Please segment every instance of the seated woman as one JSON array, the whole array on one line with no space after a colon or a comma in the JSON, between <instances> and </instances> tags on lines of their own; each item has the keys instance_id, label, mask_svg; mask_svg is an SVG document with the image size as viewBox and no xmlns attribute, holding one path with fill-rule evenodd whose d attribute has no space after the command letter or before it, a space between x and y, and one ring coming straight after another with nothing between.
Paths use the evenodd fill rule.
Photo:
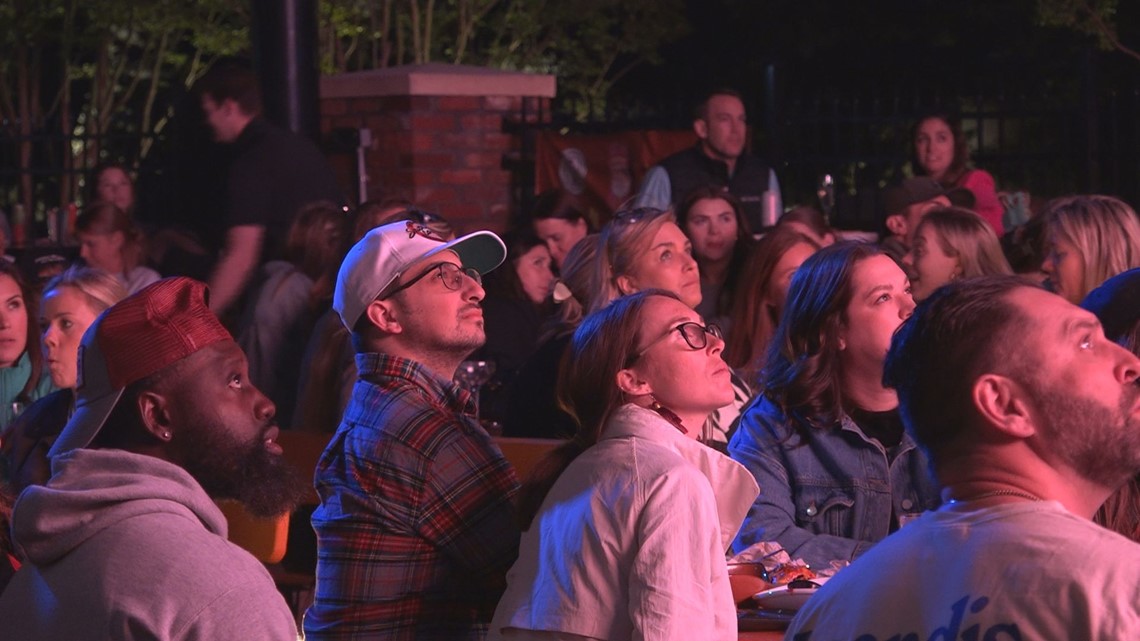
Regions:
<instances>
[{"instance_id":1,"label":"seated woman","mask_svg":"<svg viewBox=\"0 0 1140 641\"><path fill-rule=\"evenodd\" d=\"M0 431L4 430L31 402L49 393L53 388L51 379L43 369L43 360L39 339L37 293L28 285L24 276L14 264L0 260Z\"/></svg>"},{"instance_id":2,"label":"seated woman","mask_svg":"<svg viewBox=\"0 0 1140 641\"><path fill-rule=\"evenodd\" d=\"M700 305L702 294L698 265L692 254L692 244L677 225L672 212L645 207L617 212L601 233L594 292L590 295L590 309L596 312L620 296L652 288L673 292L681 301L695 309ZM751 394L749 385L732 371L733 400L713 413L702 430L701 440L722 449L728 441L731 428Z\"/></svg>"},{"instance_id":3,"label":"seated woman","mask_svg":"<svg viewBox=\"0 0 1140 641\"><path fill-rule=\"evenodd\" d=\"M237 341L248 357L250 380L277 405L276 419L287 428L293 425L292 411L302 365L303 345L308 341L318 318L330 308L337 270L343 257L347 223L342 209L333 203L317 203L302 208L293 219L286 241L285 260L269 261L262 269L262 280L241 321Z\"/></svg>"},{"instance_id":4,"label":"seated woman","mask_svg":"<svg viewBox=\"0 0 1140 641\"><path fill-rule=\"evenodd\" d=\"M738 286L744 276L744 263L754 242L740 204L736 198L720 187L709 186L696 189L688 195L679 210L678 225L692 243L693 253L699 268L702 299L696 310L705 318L718 324L726 333L730 333L730 314L736 294L744 289Z\"/></svg>"},{"instance_id":5,"label":"seated woman","mask_svg":"<svg viewBox=\"0 0 1140 641\"><path fill-rule=\"evenodd\" d=\"M839 241L839 234L831 228L822 212L814 207L802 205L794 208L783 214L777 222L777 229L786 229L804 235L821 247L829 246Z\"/></svg>"},{"instance_id":6,"label":"seated woman","mask_svg":"<svg viewBox=\"0 0 1140 641\"><path fill-rule=\"evenodd\" d=\"M927 213L917 227L912 247L902 260L912 269L912 295L916 302L924 300L940 287L953 280L993 274L1010 275L1012 271L1002 251L1000 241L989 224L972 210L951 207L934 209Z\"/></svg>"},{"instance_id":7,"label":"seated woman","mask_svg":"<svg viewBox=\"0 0 1140 641\"><path fill-rule=\"evenodd\" d=\"M1041 267L1046 276L1045 287L1077 305L1090 292L1111 277L1133 268L1140 267L1140 221L1132 207L1117 198L1100 195L1079 195L1055 199L1048 204L1044 213L1047 228L1046 257Z\"/></svg>"},{"instance_id":8,"label":"seated woman","mask_svg":"<svg viewBox=\"0 0 1140 641\"><path fill-rule=\"evenodd\" d=\"M468 358L472 360L488 360L495 363L495 371L480 396L480 417L502 421L506 411L507 389L522 366L537 349L542 323L553 309L550 296L554 281L551 257L546 244L526 230L503 233L502 239L507 248L507 257L504 265L489 273L483 280L485 296L482 302L486 340L483 346Z\"/></svg>"},{"instance_id":9,"label":"seated woman","mask_svg":"<svg viewBox=\"0 0 1140 641\"><path fill-rule=\"evenodd\" d=\"M535 234L546 243L556 267L560 269L567 254L581 239L595 231L588 217L585 209L573 194L561 189L550 189L538 195L531 216Z\"/></svg>"},{"instance_id":10,"label":"seated woman","mask_svg":"<svg viewBox=\"0 0 1140 641\"><path fill-rule=\"evenodd\" d=\"M1001 236L1004 230L1003 220L1004 208L997 196L994 178L983 170L969 167L969 147L959 119L944 112L933 112L920 119L912 131L912 168L915 174L930 176L948 191L957 188L965 188L973 194L975 201L974 210L993 227L996 235Z\"/></svg>"},{"instance_id":11,"label":"seated woman","mask_svg":"<svg viewBox=\"0 0 1140 641\"><path fill-rule=\"evenodd\" d=\"M812 566L825 567L833 560L851 561L898 527L901 519L938 506L938 492L928 472L927 460L902 428L895 391L882 387L882 370L892 334L915 309L906 278L895 262L870 244L845 242L821 250L806 261L793 277L784 314L770 347L762 384L763 392L748 405L728 452L752 472L762 490L733 546L738 552L759 541L776 541L794 558L803 558Z\"/></svg>"},{"instance_id":12,"label":"seated woman","mask_svg":"<svg viewBox=\"0 0 1140 641\"><path fill-rule=\"evenodd\" d=\"M561 277L554 286L552 298L559 308L549 327L543 330L536 350L523 365L507 391L503 431L504 436L555 439L564 439L573 437L577 428L573 420L559 405L555 393L558 381L559 366L568 348L572 334L581 322L589 305L589 296L595 280L599 234L591 234L575 244L563 261Z\"/></svg>"},{"instance_id":13,"label":"seated woman","mask_svg":"<svg viewBox=\"0 0 1140 641\"><path fill-rule=\"evenodd\" d=\"M50 463L47 453L74 410L79 346L84 333L99 314L125 297L127 292L118 280L105 272L88 268L72 267L48 282L44 290L40 326L43 331L43 351L51 381L58 390L37 400L14 420L3 443L3 455L8 466L10 483L16 494L32 484L44 484L50 476Z\"/></svg>"},{"instance_id":14,"label":"seated woman","mask_svg":"<svg viewBox=\"0 0 1140 641\"><path fill-rule=\"evenodd\" d=\"M143 235L126 212L110 202L98 201L86 206L76 221L76 235L80 245L80 255L90 267L102 270L118 278L130 295L157 281L162 277L157 272L142 264L143 256Z\"/></svg>"},{"instance_id":15,"label":"seated woman","mask_svg":"<svg viewBox=\"0 0 1140 641\"><path fill-rule=\"evenodd\" d=\"M782 314L791 280L803 262L820 248L817 243L787 227L779 226L758 241L744 264L739 296L735 300L731 316L732 325L738 329L726 338L725 360L751 385L757 385L768 347Z\"/></svg>"},{"instance_id":16,"label":"seated woman","mask_svg":"<svg viewBox=\"0 0 1140 641\"><path fill-rule=\"evenodd\" d=\"M737 616L729 585L724 552L758 490L746 469L695 440L708 414L732 398L728 367L719 356L724 345L715 326L705 326L696 312L671 293L650 290L622 298L588 317L575 332L559 394L580 426L575 439L557 448L536 470L520 491L519 510L524 529L517 561L507 575L508 586L492 620L488 640L631 639L737 639Z\"/></svg>"}]
</instances>

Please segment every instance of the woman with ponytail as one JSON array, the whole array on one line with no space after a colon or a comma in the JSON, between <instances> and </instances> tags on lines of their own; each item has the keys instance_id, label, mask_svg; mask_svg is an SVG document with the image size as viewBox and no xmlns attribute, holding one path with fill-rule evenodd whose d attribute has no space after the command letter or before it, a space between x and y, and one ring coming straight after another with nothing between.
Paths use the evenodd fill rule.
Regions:
<instances>
[{"instance_id":1,"label":"woman with ponytail","mask_svg":"<svg viewBox=\"0 0 1140 641\"><path fill-rule=\"evenodd\" d=\"M496 611L488 639L736 639L736 612L729 586L724 553L759 489L745 468L696 440L708 415L732 398L729 369L720 356L725 345L716 326L703 324L700 315L673 293L651 289L620 298L586 318L574 333L560 377L559 400L578 425L577 436L553 452L524 484L518 500L523 533L518 560L508 574L508 588Z\"/></svg>"}]
</instances>

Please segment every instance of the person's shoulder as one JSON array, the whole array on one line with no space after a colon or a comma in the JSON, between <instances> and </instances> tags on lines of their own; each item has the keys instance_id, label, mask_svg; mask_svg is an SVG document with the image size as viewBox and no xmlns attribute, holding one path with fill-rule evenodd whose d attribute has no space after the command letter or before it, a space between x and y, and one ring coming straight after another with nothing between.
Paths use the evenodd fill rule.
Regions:
<instances>
[{"instance_id":1,"label":"person's shoulder","mask_svg":"<svg viewBox=\"0 0 1140 641\"><path fill-rule=\"evenodd\" d=\"M967 188L984 187L994 188L995 184L995 179L990 173L984 170L975 168L967 171L962 177L960 181L960 185Z\"/></svg>"}]
</instances>

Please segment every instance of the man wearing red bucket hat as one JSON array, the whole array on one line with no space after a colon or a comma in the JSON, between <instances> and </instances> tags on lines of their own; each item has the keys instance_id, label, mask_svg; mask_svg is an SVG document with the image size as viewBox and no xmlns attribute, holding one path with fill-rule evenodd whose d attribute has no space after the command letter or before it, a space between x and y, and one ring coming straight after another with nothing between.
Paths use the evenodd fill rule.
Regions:
<instances>
[{"instance_id":1,"label":"man wearing red bucket hat","mask_svg":"<svg viewBox=\"0 0 1140 641\"><path fill-rule=\"evenodd\" d=\"M104 312L86 332L80 346L76 410L51 449L52 477L45 486L31 486L19 498L13 512L13 539L27 562L0 597L3 637L23 640L168 639L297 639L293 617L264 567L246 552L226 540L227 523L212 498L237 498L256 514L268 516L289 511L296 502L298 482L279 454L273 404L247 381L245 355L208 308L205 284L185 278L161 280Z\"/></svg>"},{"instance_id":2,"label":"man wearing red bucket hat","mask_svg":"<svg viewBox=\"0 0 1140 641\"><path fill-rule=\"evenodd\" d=\"M485 430L474 420L472 396L451 380L460 362L484 342L481 276L505 260L505 246L492 232L476 232L447 242L417 222L405 221L374 228L349 251L338 274L333 306L352 333L359 377L340 425L317 466L316 487L322 501L311 518L319 541L315 600L304 619L306 639L481 639L505 585L505 573L517 556L519 537L511 502L519 486L513 472Z\"/></svg>"}]
</instances>

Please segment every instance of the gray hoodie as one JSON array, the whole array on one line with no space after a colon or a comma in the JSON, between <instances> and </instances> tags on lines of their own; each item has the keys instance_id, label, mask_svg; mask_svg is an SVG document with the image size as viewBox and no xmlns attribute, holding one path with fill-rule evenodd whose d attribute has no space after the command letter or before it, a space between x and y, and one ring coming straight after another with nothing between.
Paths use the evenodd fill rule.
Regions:
<instances>
[{"instance_id":1,"label":"gray hoodie","mask_svg":"<svg viewBox=\"0 0 1140 641\"><path fill-rule=\"evenodd\" d=\"M17 500L13 515L13 539L26 563L0 597L0 638L20 641L134 639L159 640L296 640L297 634L293 617L265 568L248 553L226 540L227 524L220 511L195 480L180 467L153 457L116 450L80 449L53 459L53 476L46 486L30 486Z\"/></svg>"}]
</instances>

